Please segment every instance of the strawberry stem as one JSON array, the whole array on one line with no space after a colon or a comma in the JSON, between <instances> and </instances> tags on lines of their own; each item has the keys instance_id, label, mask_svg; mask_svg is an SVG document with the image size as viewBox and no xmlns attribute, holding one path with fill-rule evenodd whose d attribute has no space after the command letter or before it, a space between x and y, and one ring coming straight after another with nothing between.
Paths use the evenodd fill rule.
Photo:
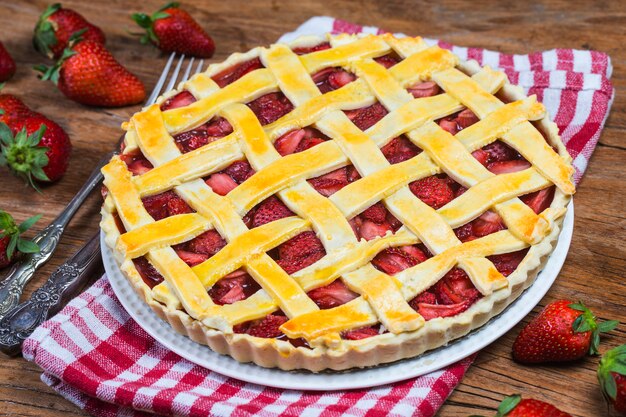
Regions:
<instances>
[{"instance_id":1,"label":"strawberry stem","mask_svg":"<svg viewBox=\"0 0 626 417\"><path fill-rule=\"evenodd\" d=\"M0 166L8 166L15 175L22 178L37 191L41 192L33 181L33 177L38 180L43 181L49 181L48 177L42 169L48 165L49 160L46 152L50 149L39 145L46 130L46 125L42 123L37 131L28 136L27 132L25 127L14 136L8 126L4 123L0 123Z\"/></svg>"},{"instance_id":2,"label":"strawberry stem","mask_svg":"<svg viewBox=\"0 0 626 417\"><path fill-rule=\"evenodd\" d=\"M626 345L621 345L605 353L601 359L597 372L597 377L601 387L603 395L607 401L616 399L617 395L617 388L615 380L612 373L616 373L622 375L626 375Z\"/></svg>"},{"instance_id":3,"label":"strawberry stem","mask_svg":"<svg viewBox=\"0 0 626 417\"><path fill-rule=\"evenodd\" d=\"M510 413L521 401L521 396L517 394L509 396L504 398L497 410L496 417L503 417Z\"/></svg>"},{"instance_id":4,"label":"strawberry stem","mask_svg":"<svg viewBox=\"0 0 626 417\"><path fill-rule=\"evenodd\" d=\"M60 3L56 3L47 7L47 8L40 16L34 31L33 44L35 49L51 58L54 56L50 48L57 44L58 40L56 36L54 27L48 18L58 11L61 7Z\"/></svg>"},{"instance_id":5,"label":"strawberry stem","mask_svg":"<svg viewBox=\"0 0 626 417\"><path fill-rule=\"evenodd\" d=\"M14 253L16 248L23 253L34 253L40 250L37 244L29 240L22 239L20 236L41 218L41 214L32 217L23 222L18 226L10 214L0 209L0 238L9 237L9 243L6 251L7 259L11 259Z\"/></svg>"},{"instance_id":6,"label":"strawberry stem","mask_svg":"<svg viewBox=\"0 0 626 417\"><path fill-rule=\"evenodd\" d=\"M577 317L572 326L575 333L591 332L591 340L589 350L589 355L598 355L599 353L600 333L608 332L616 328L619 322L612 320L606 321L598 325L596 316L581 302L570 304L568 307L574 310L580 311L583 313Z\"/></svg>"}]
</instances>

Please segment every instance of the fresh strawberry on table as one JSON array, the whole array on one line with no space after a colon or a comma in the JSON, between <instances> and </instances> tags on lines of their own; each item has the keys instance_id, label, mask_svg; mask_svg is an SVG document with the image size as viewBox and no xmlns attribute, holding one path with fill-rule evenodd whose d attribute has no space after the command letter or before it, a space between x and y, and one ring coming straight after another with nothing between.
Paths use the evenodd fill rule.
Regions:
<instances>
[{"instance_id":1,"label":"fresh strawberry on table","mask_svg":"<svg viewBox=\"0 0 626 417\"><path fill-rule=\"evenodd\" d=\"M39 220L41 215L34 216L17 225L10 214L0 209L0 269L9 266L17 257L19 253L35 253L39 251L38 245L31 241L21 238L21 235Z\"/></svg>"},{"instance_id":2,"label":"fresh strawberry on table","mask_svg":"<svg viewBox=\"0 0 626 417\"><path fill-rule=\"evenodd\" d=\"M38 51L50 58L58 59L68 45L70 38L77 32L81 31L83 39L90 40L101 44L105 44L105 36L101 29L87 21L84 17L72 9L62 8L61 4L57 3L49 6L41 15L34 29L33 44Z\"/></svg>"},{"instance_id":3,"label":"fresh strawberry on table","mask_svg":"<svg viewBox=\"0 0 626 417\"><path fill-rule=\"evenodd\" d=\"M9 80L14 74L16 70L16 66L15 62L12 57L0 41L0 83Z\"/></svg>"},{"instance_id":4,"label":"fresh strawberry on table","mask_svg":"<svg viewBox=\"0 0 626 417\"><path fill-rule=\"evenodd\" d=\"M600 333L611 331L618 325L617 321L606 321L599 324L592 312L581 303L573 303L567 300L558 300L546 306L542 312L521 330L513 345L513 359L522 363L562 362L577 360L588 354L597 356L600 339Z\"/></svg>"},{"instance_id":5,"label":"fresh strawberry on table","mask_svg":"<svg viewBox=\"0 0 626 417\"><path fill-rule=\"evenodd\" d=\"M539 400L531 399L524 399L519 395L512 395L504 398L497 410L496 417L572 417L571 415L562 411L550 404ZM480 417L478 416L470 416L473 417Z\"/></svg>"},{"instance_id":6,"label":"fresh strawberry on table","mask_svg":"<svg viewBox=\"0 0 626 417\"><path fill-rule=\"evenodd\" d=\"M145 88L141 81L120 64L102 44L88 39L83 39L79 36L70 41L69 47L65 49L61 57L55 65L51 67L41 65L34 68L43 73L42 80L49 80L55 83L61 92L69 98L82 104L94 106L111 107L118 107L136 104L144 100L145 96Z\"/></svg>"},{"instance_id":7,"label":"fresh strawberry on table","mask_svg":"<svg viewBox=\"0 0 626 417\"><path fill-rule=\"evenodd\" d=\"M213 40L199 24L185 10L181 9L179 3L174 2L165 5L150 16L143 13L134 13L131 18L141 27L147 30L140 41L145 44L150 42L166 53L175 52L191 56L203 58L209 58L213 55L215 48Z\"/></svg>"},{"instance_id":8,"label":"fresh strawberry on table","mask_svg":"<svg viewBox=\"0 0 626 417\"><path fill-rule=\"evenodd\" d=\"M605 353L601 359L597 372L598 378L603 394L609 403L613 405L614 409L624 415L626 415L626 345L621 345Z\"/></svg>"}]
</instances>

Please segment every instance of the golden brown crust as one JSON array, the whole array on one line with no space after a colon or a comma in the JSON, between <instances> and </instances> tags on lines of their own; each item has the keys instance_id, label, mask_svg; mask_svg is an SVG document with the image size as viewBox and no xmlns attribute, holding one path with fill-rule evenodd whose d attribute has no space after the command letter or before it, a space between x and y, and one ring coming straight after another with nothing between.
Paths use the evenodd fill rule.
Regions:
<instances>
[{"instance_id":1,"label":"golden brown crust","mask_svg":"<svg viewBox=\"0 0 626 417\"><path fill-rule=\"evenodd\" d=\"M356 367L368 367L416 356L426 351L443 345L481 326L500 312L521 294L524 289L530 286L554 249L558 238L564 213L571 196L557 188L550 210L542 214L551 226L550 233L532 244L525 258L508 278L509 285L486 295L464 312L456 316L427 321L418 329L397 334L389 333L356 341L344 340L339 346L320 343L311 348L295 347L287 342L224 332L206 326L180 309L180 305L164 304L154 299L154 293L142 280L132 261L126 259L115 247L120 234L113 220L114 207L109 199L103 206L101 226L106 235L106 242L114 251L124 274L140 296L162 319L166 321L178 332L199 343L207 345L216 352L229 355L241 362L252 362L265 367L276 367L287 370L294 369L307 369L315 372L327 369L341 370ZM556 125L546 116L535 122L564 161L572 162L559 137ZM259 54L258 48L245 54L235 54L222 64L211 68L208 74L213 74ZM498 94L510 101L525 99L522 89L506 82ZM481 69L475 61L459 63L460 69L470 75L478 73ZM132 147L133 135L128 135L127 141ZM310 39L297 42L315 43ZM175 92L164 95L169 98ZM277 132L285 130L277 127Z\"/></svg>"}]
</instances>

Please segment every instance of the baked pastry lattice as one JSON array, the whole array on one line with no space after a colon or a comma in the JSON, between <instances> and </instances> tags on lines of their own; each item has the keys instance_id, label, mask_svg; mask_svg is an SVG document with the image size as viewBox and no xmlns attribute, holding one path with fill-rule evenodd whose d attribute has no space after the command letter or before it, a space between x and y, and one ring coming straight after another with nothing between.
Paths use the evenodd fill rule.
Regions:
<instances>
[{"instance_id":1,"label":"baked pastry lattice","mask_svg":"<svg viewBox=\"0 0 626 417\"><path fill-rule=\"evenodd\" d=\"M499 312L530 284L553 249L567 202L574 191L570 159L542 105L509 83L503 73L460 60L449 51L425 44L420 38L340 35L321 39L304 37L292 45L277 44L234 55L221 64L215 64L133 116L127 124L124 151L103 168L106 190L102 226L125 275L150 306L178 331L236 359L286 369L303 368L315 371L375 365L416 355L461 336ZM277 254L297 239L307 242L298 251L321 244L316 256L291 261ZM350 300L321 305L311 292L330 285L341 286ZM190 242L211 232L224 246L211 254L189 252ZM229 297L214 299L219 283L245 274L251 285L237 287ZM266 222L255 220L268 198L287 212ZM496 216L494 233L476 233L476 222ZM350 166L350 179L330 189L332 174ZM406 158L389 158L387 150L394 146L413 150ZM516 264L503 271L501 254L519 254ZM508 161L492 149L495 142L513 157ZM229 167L247 161L244 178ZM161 283L146 281L146 269L163 278ZM249 323L274 326L267 335ZM408 262L392 274L386 265ZM422 193L424 181L437 185ZM360 214L376 205L376 214Z\"/></svg>"}]
</instances>

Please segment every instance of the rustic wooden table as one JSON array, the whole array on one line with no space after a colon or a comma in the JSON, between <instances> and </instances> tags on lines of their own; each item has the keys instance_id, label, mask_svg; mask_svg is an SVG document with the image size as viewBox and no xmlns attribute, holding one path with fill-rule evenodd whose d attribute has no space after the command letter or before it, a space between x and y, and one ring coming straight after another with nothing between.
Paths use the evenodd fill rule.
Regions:
<instances>
[{"instance_id":1,"label":"rustic wooden table","mask_svg":"<svg viewBox=\"0 0 626 417\"><path fill-rule=\"evenodd\" d=\"M602 319L613 318L623 323L618 330L603 339L602 351L626 342L626 285L623 274L626 269L626 219L625 215L626 173L626 53L623 48L626 43L626 3L622 1L585 2L555 1L526 2L486 1L443 1L423 5L408 1L330 1L324 4L309 0L295 2L230 0L223 1L186 2L185 6L214 38L217 48L215 60L220 61L231 53L275 41L281 33L292 30L311 16L330 15L368 25L378 25L389 30L438 38L460 45L484 47L510 53L524 53L557 47L601 50L611 55L615 69L613 79L617 92L611 115L576 196L576 215L574 235L569 255L559 278L535 311L556 298L583 299ZM60 123L72 137L74 150L69 171L61 181L44 189L42 194L31 191L5 171L1 171L0 207L22 220L36 213L43 213L43 218L34 229L38 230L54 218L78 190L102 154L113 147L120 133L120 123L129 117L138 107L111 110L85 107L68 100L51 84L38 81L32 66L46 61L31 48L32 29L47 1L9 1L0 3L1 39L18 63L18 72L5 88L5 92L18 94L29 105ZM607 414L595 379L596 357L568 366L544 366L526 367L515 364L510 357L511 345L522 324L481 352L461 384L439 412L440 416L465 416L478 413L490 415L504 395L517 392L526 396L549 401L576 416L603 416ZM94 2L65 1L64 5L77 10L106 32L108 47L121 62L144 81L150 92L166 59L154 49L143 46L127 32L134 26L128 15L134 10L154 11L161 5L161 1L132 1L110 0ZM48 416L85 415L82 411L62 398L39 380L40 368L22 359L2 357L0 369L0 415ZM27 295L98 229L100 197L94 194L71 222L55 256L37 276Z\"/></svg>"}]
</instances>

